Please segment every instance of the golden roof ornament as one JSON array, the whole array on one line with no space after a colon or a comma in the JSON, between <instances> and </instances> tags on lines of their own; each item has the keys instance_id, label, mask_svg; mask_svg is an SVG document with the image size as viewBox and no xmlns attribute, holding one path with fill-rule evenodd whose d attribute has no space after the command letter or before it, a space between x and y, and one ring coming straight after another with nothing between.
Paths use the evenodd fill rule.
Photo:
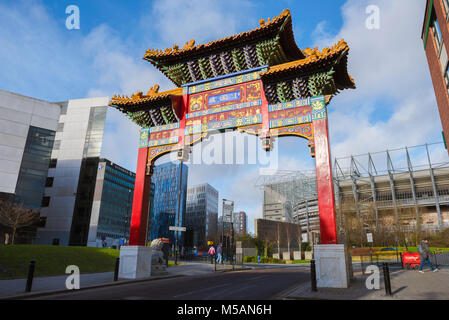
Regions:
<instances>
[{"instance_id":1,"label":"golden roof ornament","mask_svg":"<svg viewBox=\"0 0 449 320\"><path fill-rule=\"evenodd\" d=\"M182 49L183 50L189 49L194 47L195 45L195 40L193 39L187 42L186 43Z\"/></svg>"},{"instance_id":2,"label":"golden roof ornament","mask_svg":"<svg viewBox=\"0 0 449 320\"><path fill-rule=\"evenodd\" d=\"M147 92L147 96L152 95L154 95L158 93L159 89L159 85L157 84L154 85L154 86L150 88L151 89Z\"/></svg>"}]
</instances>

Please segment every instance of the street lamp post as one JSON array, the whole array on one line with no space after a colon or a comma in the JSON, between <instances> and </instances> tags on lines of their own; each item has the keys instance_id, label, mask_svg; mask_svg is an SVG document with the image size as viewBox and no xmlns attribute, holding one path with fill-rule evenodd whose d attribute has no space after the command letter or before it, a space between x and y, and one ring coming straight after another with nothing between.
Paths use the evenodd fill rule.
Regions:
<instances>
[{"instance_id":1,"label":"street lamp post","mask_svg":"<svg viewBox=\"0 0 449 320\"><path fill-rule=\"evenodd\" d=\"M181 190L182 185L181 180L182 182L182 176L183 162L181 159L180 164L180 169L178 197L177 219L177 221L176 226L179 227L179 220L180 212ZM179 231L175 231L175 265L177 265L178 251L178 239Z\"/></svg>"}]
</instances>

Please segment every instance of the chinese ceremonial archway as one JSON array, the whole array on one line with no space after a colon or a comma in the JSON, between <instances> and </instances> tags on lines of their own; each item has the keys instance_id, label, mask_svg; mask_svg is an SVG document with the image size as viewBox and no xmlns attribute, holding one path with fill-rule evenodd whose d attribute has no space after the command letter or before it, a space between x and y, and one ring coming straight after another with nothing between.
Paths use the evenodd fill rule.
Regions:
<instances>
[{"instance_id":1,"label":"chinese ceremonial archway","mask_svg":"<svg viewBox=\"0 0 449 320\"><path fill-rule=\"evenodd\" d=\"M328 131L327 106L333 96L341 90L355 87L354 81L347 72L348 44L342 40L330 47L322 49L299 49L294 40L290 11L285 9L280 15L270 20L260 20L259 28L205 44L196 45L193 39L181 48L176 46L163 50L148 50L143 58L151 63L172 81L178 88L160 93L156 84L145 94L138 92L130 96L114 96L109 104L127 114L132 121L141 126L130 233L129 245L145 245L147 228L150 184L155 160L166 153L177 152L182 156L186 148L202 141L210 133L228 129L233 129L261 136L264 148L269 150L274 132L278 136L295 135L309 140L310 153L315 156L321 240L321 244L337 244L337 238L334 199Z\"/></svg>"}]
</instances>

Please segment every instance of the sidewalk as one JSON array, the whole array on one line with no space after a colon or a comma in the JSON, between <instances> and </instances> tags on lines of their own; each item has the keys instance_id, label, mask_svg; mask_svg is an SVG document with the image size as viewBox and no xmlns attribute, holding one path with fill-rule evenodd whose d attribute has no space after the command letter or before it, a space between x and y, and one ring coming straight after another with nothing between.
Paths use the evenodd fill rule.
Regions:
<instances>
[{"instance_id":1,"label":"sidewalk","mask_svg":"<svg viewBox=\"0 0 449 320\"><path fill-rule=\"evenodd\" d=\"M66 290L65 281L69 275L62 276L42 277L37 277L33 279L32 290L30 293L25 292L26 283L27 279L0 280L0 299L11 297L56 291ZM214 273L214 265L210 264L190 262L182 262L182 264L175 266L171 266L167 268L168 275L154 276L145 280L152 280L182 276L195 276ZM106 273L80 274L80 289L91 287L103 286L136 281L137 280L120 280L116 282L113 281L114 276L114 272L104 272Z\"/></svg>"},{"instance_id":2,"label":"sidewalk","mask_svg":"<svg viewBox=\"0 0 449 320\"><path fill-rule=\"evenodd\" d=\"M351 282L350 287L346 289L326 288L318 288L318 292L312 292L310 280L295 289L284 295L283 299L287 300L306 299L341 300L445 300L449 299L449 268L442 267L439 272L432 273L426 266L424 275L414 270L390 269L390 273L392 296L387 296L385 292L384 281L381 268L380 273L380 290L367 290L365 283L366 279L369 275L362 275L360 271L354 272L355 279Z\"/></svg>"}]
</instances>

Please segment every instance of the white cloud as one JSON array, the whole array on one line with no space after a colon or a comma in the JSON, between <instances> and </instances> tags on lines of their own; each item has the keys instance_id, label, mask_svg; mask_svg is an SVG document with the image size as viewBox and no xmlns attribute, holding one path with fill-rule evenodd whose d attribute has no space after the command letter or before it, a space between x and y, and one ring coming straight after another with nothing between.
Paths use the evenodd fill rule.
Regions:
<instances>
[{"instance_id":1,"label":"white cloud","mask_svg":"<svg viewBox=\"0 0 449 320\"><path fill-rule=\"evenodd\" d=\"M168 46L176 44L182 47L188 41L195 39L197 44L215 40L241 32L240 27L249 23L257 24L257 19L249 14L255 5L248 1L244 1L230 0L226 1L212 0L208 1L194 0L185 1L183 0L174 0L170 1L160 0L155 0L152 5L152 9L149 14L142 16L141 23L144 28L148 21L154 21L158 37ZM151 30L151 34L154 34L155 30Z\"/></svg>"},{"instance_id":2,"label":"white cloud","mask_svg":"<svg viewBox=\"0 0 449 320\"><path fill-rule=\"evenodd\" d=\"M342 6L343 24L342 28L335 37L318 39L317 43L318 47L329 46L343 37L350 46L348 68L356 83L357 90L346 90L334 98L330 105L329 123L332 154L337 157L342 157L362 153L384 150L388 148L401 147L437 141L441 141L441 126L427 62L420 37L425 5L425 1L390 0L374 0L368 3L380 7L380 30L370 30L365 27L365 21L368 16L365 12L367 4L361 1L349 0ZM326 35L320 23L316 28Z\"/></svg>"}]
</instances>

